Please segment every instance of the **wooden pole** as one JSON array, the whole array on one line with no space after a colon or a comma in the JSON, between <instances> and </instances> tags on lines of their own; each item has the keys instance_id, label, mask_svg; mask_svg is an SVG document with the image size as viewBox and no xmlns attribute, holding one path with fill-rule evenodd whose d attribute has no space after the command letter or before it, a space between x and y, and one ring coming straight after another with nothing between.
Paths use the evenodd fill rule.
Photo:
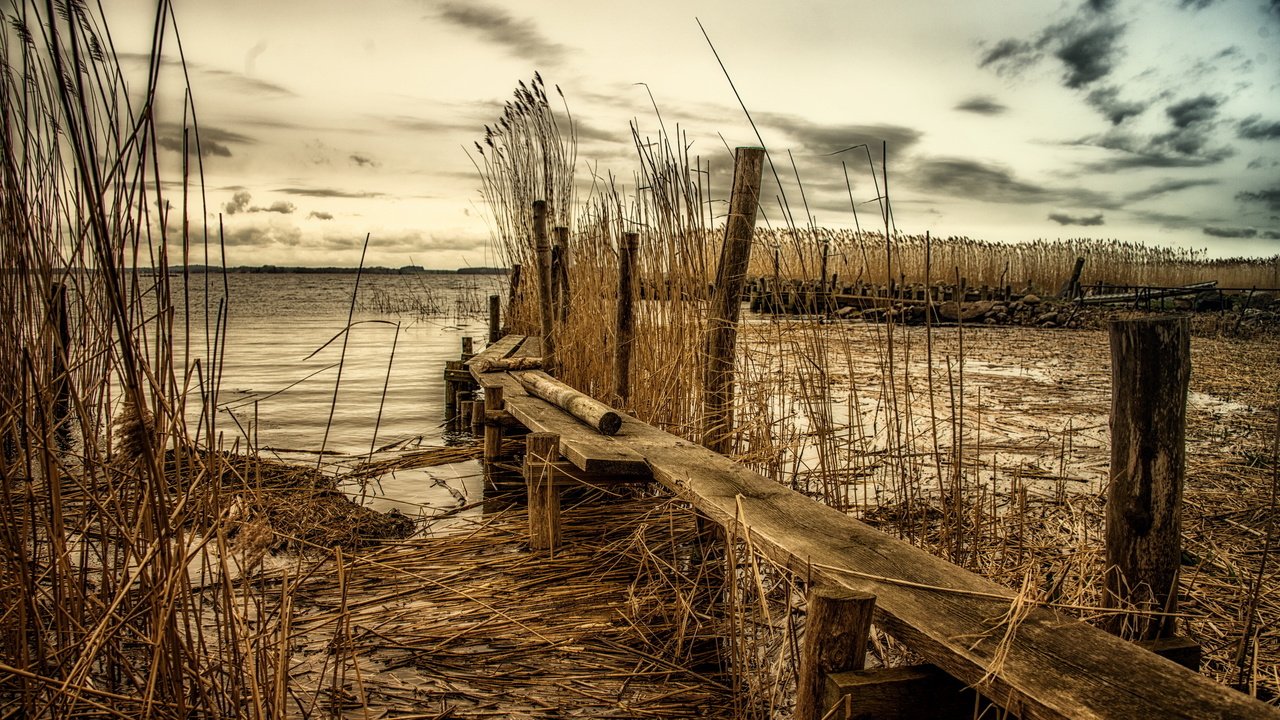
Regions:
<instances>
[{"instance_id":1,"label":"wooden pole","mask_svg":"<svg viewBox=\"0 0 1280 720\"><path fill-rule=\"evenodd\" d=\"M551 246L547 231L547 209L545 201L535 200L533 204L534 235L538 266L539 313L543 358L543 366L548 372L552 371L554 359L554 336L551 257Z\"/></svg>"},{"instance_id":2,"label":"wooden pole","mask_svg":"<svg viewBox=\"0 0 1280 720\"><path fill-rule=\"evenodd\" d=\"M446 428L452 429L456 421L457 409L458 383L450 378L450 371L465 369L462 360L449 360L445 364L444 399Z\"/></svg>"},{"instance_id":3,"label":"wooden pole","mask_svg":"<svg viewBox=\"0 0 1280 720\"><path fill-rule=\"evenodd\" d=\"M1189 322L1186 316L1113 320L1109 329L1112 361L1111 459L1106 520L1107 575L1103 601L1105 607L1176 612L1178 574L1181 556L1180 539L1181 500L1185 469L1186 399L1191 368ZM1173 617L1118 613L1109 618L1105 627L1111 632L1142 641L1172 635Z\"/></svg>"},{"instance_id":4,"label":"wooden pole","mask_svg":"<svg viewBox=\"0 0 1280 720\"><path fill-rule=\"evenodd\" d=\"M474 356L474 342L472 337L468 336L461 337L461 360L464 362Z\"/></svg>"},{"instance_id":5,"label":"wooden pole","mask_svg":"<svg viewBox=\"0 0 1280 720\"><path fill-rule=\"evenodd\" d=\"M528 493L528 509L530 540L530 548L537 550L553 550L559 547L561 538L559 490L554 477L554 464L559 458L559 434L539 432L526 435L526 452L523 472Z\"/></svg>"},{"instance_id":6,"label":"wooden pole","mask_svg":"<svg viewBox=\"0 0 1280 720\"><path fill-rule=\"evenodd\" d=\"M490 295L488 301L488 344L496 343L501 338L500 315L500 295Z\"/></svg>"},{"instance_id":7,"label":"wooden pole","mask_svg":"<svg viewBox=\"0 0 1280 720\"><path fill-rule=\"evenodd\" d=\"M632 346L634 339L634 262L639 240L639 233L624 233L619 248L619 269L616 323L616 336L614 374L614 389L620 405L625 407L630 395L630 375Z\"/></svg>"},{"instance_id":8,"label":"wooden pole","mask_svg":"<svg viewBox=\"0 0 1280 720\"><path fill-rule=\"evenodd\" d=\"M823 717L826 709L822 706L827 674L832 673L863 669L875 603L875 595L840 587L811 587L807 597L807 609L797 688L796 705L793 717L797 720L817 720Z\"/></svg>"},{"instance_id":9,"label":"wooden pole","mask_svg":"<svg viewBox=\"0 0 1280 720\"><path fill-rule=\"evenodd\" d=\"M741 147L736 149L734 178L726 227L707 327L706 362L704 373L702 430L703 445L717 452L724 453L730 449L732 434L732 415L736 330L758 204L765 149L757 147Z\"/></svg>"},{"instance_id":10,"label":"wooden pole","mask_svg":"<svg viewBox=\"0 0 1280 720\"><path fill-rule=\"evenodd\" d=\"M515 315L518 294L521 282L522 265L518 263L512 265L510 280L506 318L505 334L512 333L511 322Z\"/></svg>"},{"instance_id":11,"label":"wooden pole","mask_svg":"<svg viewBox=\"0 0 1280 720\"><path fill-rule=\"evenodd\" d=\"M569 386L556 380L543 372L525 372L514 375L528 392L559 407L604 435L615 435L620 428L622 423L621 417L616 411Z\"/></svg>"},{"instance_id":12,"label":"wooden pole","mask_svg":"<svg viewBox=\"0 0 1280 720\"><path fill-rule=\"evenodd\" d=\"M497 460L501 454L501 449L503 438L503 427L496 423L486 422L484 434L483 457L486 464L486 470L490 469L488 465ZM504 392L501 386L486 387L484 392L485 398L485 407L487 411L500 411L505 409Z\"/></svg>"},{"instance_id":13,"label":"wooden pole","mask_svg":"<svg viewBox=\"0 0 1280 720\"><path fill-rule=\"evenodd\" d=\"M474 435L481 435L485 426L486 403L484 399L480 399L472 402L471 411L472 411L469 419L471 432Z\"/></svg>"},{"instance_id":14,"label":"wooden pole","mask_svg":"<svg viewBox=\"0 0 1280 720\"><path fill-rule=\"evenodd\" d=\"M1080 294L1080 279L1085 261L1085 257L1077 257L1075 261L1073 269L1069 278L1059 292L1059 297L1063 299L1073 299Z\"/></svg>"},{"instance_id":15,"label":"wooden pole","mask_svg":"<svg viewBox=\"0 0 1280 720\"><path fill-rule=\"evenodd\" d=\"M568 321L572 295L569 280L570 251L569 246L569 228L557 225L554 229L554 255L558 260L554 266L556 276L552 284L556 288L557 318L559 323L562 328Z\"/></svg>"}]
</instances>

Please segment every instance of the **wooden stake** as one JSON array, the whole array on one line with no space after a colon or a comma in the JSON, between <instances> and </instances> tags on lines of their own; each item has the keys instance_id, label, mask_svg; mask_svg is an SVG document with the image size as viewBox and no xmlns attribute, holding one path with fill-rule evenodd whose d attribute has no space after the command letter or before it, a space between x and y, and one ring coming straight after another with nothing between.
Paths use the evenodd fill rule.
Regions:
<instances>
[{"instance_id":1,"label":"wooden stake","mask_svg":"<svg viewBox=\"0 0 1280 720\"><path fill-rule=\"evenodd\" d=\"M468 336L461 337L461 360L464 362L474 356L474 342L472 337Z\"/></svg>"},{"instance_id":2,"label":"wooden stake","mask_svg":"<svg viewBox=\"0 0 1280 720\"><path fill-rule=\"evenodd\" d=\"M530 433L526 438L526 452L523 472L528 493L528 510L531 548L537 550L553 550L559 547L561 541L559 488L554 481L555 463L559 458L559 435L552 433Z\"/></svg>"},{"instance_id":3,"label":"wooden stake","mask_svg":"<svg viewBox=\"0 0 1280 720\"><path fill-rule=\"evenodd\" d=\"M703 445L717 452L726 453L731 447L734 368L737 325L759 198L764 149L756 147L741 147L736 150L734 178L729 211L707 327L706 360L704 375L702 430Z\"/></svg>"},{"instance_id":4,"label":"wooden stake","mask_svg":"<svg viewBox=\"0 0 1280 720\"><path fill-rule=\"evenodd\" d=\"M485 425L486 403L484 399L472 401L471 410L471 414L469 418L471 433L474 435L480 435L483 431Z\"/></svg>"},{"instance_id":5,"label":"wooden stake","mask_svg":"<svg viewBox=\"0 0 1280 720\"><path fill-rule=\"evenodd\" d=\"M545 201L539 200L533 202L533 213L534 235L538 266L539 314L543 356L543 367L550 372L553 366L555 340L554 335L552 287L551 246L547 231L547 209Z\"/></svg>"},{"instance_id":6,"label":"wooden stake","mask_svg":"<svg viewBox=\"0 0 1280 720\"><path fill-rule=\"evenodd\" d=\"M875 601L874 595L845 588L824 586L810 589L807 598L807 609L797 689L797 701L794 716L797 720L817 720L823 716L825 709L822 704L827 674L832 673L863 669Z\"/></svg>"},{"instance_id":7,"label":"wooden stake","mask_svg":"<svg viewBox=\"0 0 1280 720\"><path fill-rule=\"evenodd\" d=\"M487 465L500 457L503 438L503 427L496 423L485 422L483 457ZM502 411L505 407L502 387L485 387L485 407L487 411Z\"/></svg>"},{"instance_id":8,"label":"wooden stake","mask_svg":"<svg viewBox=\"0 0 1280 720\"><path fill-rule=\"evenodd\" d=\"M488 301L488 309L489 313L488 322L488 344L494 344L501 338L500 315L500 295L490 295Z\"/></svg>"},{"instance_id":9,"label":"wooden stake","mask_svg":"<svg viewBox=\"0 0 1280 720\"><path fill-rule=\"evenodd\" d=\"M510 281L506 319L505 334L512 333L511 322L515 315L518 293L520 287L522 270L522 265L518 263L512 265Z\"/></svg>"},{"instance_id":10,"label":"wooden stake","mask_svg":"<svg viewBox=\"0 0 1280 720\"><path fill-rule=\"evenodd\" d=\"M1106 520L1107 575L1104 607L1176 612L1177 580L1181 557L1180 538L1182 488L1184 483L1186 402L1191 367L1189 321L1185 316L1115 320L1110 327L1112 364L1111 461ZM1143 641L1172 635L1173 618L1120 613L1109 617L1105 627L1111 632Z\"/></svg>"},{"instance_id":11,"label":"wooden stake","mask_svg":"<svg viewBox=\"0 0 1280 720\"><path fill-rule=\"evenodd\" d=\"M616 335L614 377L614 389L620 405L625 407L630 395L630 375L632 346L634 339L634 309L633 304L635 291L634 274L634 262L639 240L638 233L624 233L619 249L619 275L616 320Z\"/></svg>"}]
</instances>

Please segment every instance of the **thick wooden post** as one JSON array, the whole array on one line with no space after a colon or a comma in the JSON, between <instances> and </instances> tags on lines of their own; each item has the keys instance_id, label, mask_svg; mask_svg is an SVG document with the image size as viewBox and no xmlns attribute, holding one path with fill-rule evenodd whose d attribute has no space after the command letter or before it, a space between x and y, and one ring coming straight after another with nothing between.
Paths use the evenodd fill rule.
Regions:
<instances>
[{"instance_id":1,"label":"thick wooden post","mask_svg":"<svg viewBox=\"0 0 1280 720\"><path fill-rule=\"evenodd\" d=\"M621 406L625 407L630 395L630 375L632 346L634 339L634 309L633 304L635 291L634 276L634 266L639 237L638 233L624 233L619 248L619 270L616 321L616 336L614 374L614 390Z\"/></svg>"},{"instance_id":2,"label":"thick wooden post","mask_svg":"<svg viewBox=\"0 0 1280 720\"><path fill-rule=\"evenodd\" d=\"M469 420L471 433L476 436L481 435L485 426L486 403L484 399L480 399L472 402L471 413Z\"/></svg>"},{"instance_id":3,"label":"thick wooden post","mask_svg":"<svg viewBox=\"0 0 1280 720\"><path fill-rule=\"evenodd\" d=\"M555 289L556 315L555 319L562 326L567 323L571 301L571 290L569 280L570 251L569 246L569 228L557 225L553 230L554 237L553 258L557 261L553 263L554 274L553 285Z\"/></svg>"},{"instance_id":4,"label":"thick wooden post","mask_svg":"<svg viewBox=\"0 0 1280 720\"><path fill-rule=\"evenodd\" d=\"M533 204L534 235L538 266L539 315L543 357L543 368L549 372L553 372L555 338L554 333L552 286L551 245L547 230L547 210L545 201L537 200Z\"/></svg>"},{"instance_id":5,"label":"thick wooden post","mask_svg":"<svg viewBox=\"0 0 1280 720\"><path fill-rule=\"evenodd\" d=\"M722 250L719 262L707 328L703 396L702 445L717 452L724 453L730 449L732 436L732 416L736 331L759 198L764 149L756 147L741 147L736 150L734 179Z\"/></svg>"},{"instance_id":6,"label":"thick wooden post","mask_svg":"<svg viewBox=\"0 0 1280 720\"><path fill-rule=\"evenodd\" d=\"M474 342L472 337L468 336L461 337L461 359L464 363L469 359L474 356Z\"/></svg>"},{"instance_id":7,"label":"thick wooden post","mask_svg":"<svg viewBox=\"0 0 1280 720\"><path fill-rule=\"evenodd\" d=\"M1059 292L1059 297L1063 299L1073 299L1080 295L1080 279L1085 261L1085 257L1077 257L1072 272L1068 279Z\"/></svg>"},{"instance_id":8,"label":"thick wooden post","mask_svg":"<svg viewBox=\"0 0 1280 720\"><path fill-rule=\"evenodd\" d=\"M512 333L511 323L515 315L518 293L520 288L522 271L522 265L516 262L512 267L509 282L508 306L507 307L505 333Z\"/></svg>"},{"instance_id":9,"label":"thick wooden post","mask_svg":"<svg viewBox=\"0 0 1280 720\"><path fill-rule=\"evenodd\" d=\"M1184 479L1186 402L1191 367L1190 356L1189 321L1185 316L1115 320L1110 327L1112 366L1111 459L1106 521L1106 546L1107 566L1104 607L1176 612L1178 574L1181 556L1180 539L1181 498ZM1172 617L1138 614L1118 613L1107 620L1108 631L1144 641L1172 635Z\"/></svg>"},{"instance_id":10,"label":"thick wooden post","mask_svg":"<svg viewBox=\"0 0 1280 720\"><path fill-rule=\"evenodd\" d=\"M485 422L483 456L486 466L486 471L490 470L489 465L500 457L503 438L503 429L501 425L495 422ZM492 412L505 410L504 393L502 386L496 387L486 387L484 392L486 411Z\"/></svg>"},{"instance_id":11,"label":"thick wooden post","mask_svg":"<svg viewBox=\"0 0 1280 720\"><path fill-rule=\"evenodd\" d=\"M806 617L797 688L797 701L794 716L797 720L819 720L827 710L822 706L827 674L832 673L863 669L875 603L875 595L840 587L813 587L808 592Z\"/></svg>"},{"instance_id":12,"label":"thick wooden post","mask_svg":"<svg viewBox=\"0 0 1280 720\"><path fill-rule=\"evenodd\" d=\"M451 360L445 362L444 396L446 428L452 429L456 423L457 409L458 385L451 377L451 371L464 370L464 363L460 360Z\"/></svg>"},{"instance_id":13,"label":"thick wooden post","mask_svg":"<svg viewBox=\"0 0 1280 720\"><path fill-rule=\"evenodd\" d=\"M488 299L488 344L496 343L501 338L500 315L500 295L490 295Z\"/></svg>"},{"instance_id":14,"label":"thick wooden post","mask_svg":"<svg viewBox=\"0 0 1280 720\"><path fill-rule=\"evenodd\" d=\"M537 550L553 550L561 545L559 489L555 482L554 464L559 458L559 434L538 432L526 436L526 453L523 471L528 493L528 511L531 548Z\"/></svg>"}]
</instances>

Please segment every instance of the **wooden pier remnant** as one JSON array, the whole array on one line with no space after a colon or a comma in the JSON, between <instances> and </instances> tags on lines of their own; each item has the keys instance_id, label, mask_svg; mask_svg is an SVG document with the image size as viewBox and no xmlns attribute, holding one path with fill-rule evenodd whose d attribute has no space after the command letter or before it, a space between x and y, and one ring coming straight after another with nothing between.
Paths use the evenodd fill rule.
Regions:
<instances>
[{"instance_id":1,"label":"wooden pier remnant","mask_svg":"<svg viewBox=\"0 0 1280 720\"><path fill-rule=\"evenodd\" d=\"M537 550L554 550L560 546L561 539L560 524L560 489L555 480L556 462L559 458L560 436L554 433L536 432L526 436L526 453L523 469L528 495L528 509L530 540L530 548Z\"/></svg>"},{"instance_id":2,"label":"wooden pier remnant","mask_svg":"<svg viewBox=\"0 0 1280 720\"><path fill-rule=\"evenodd\" d=\"M500 315L500 296L495 294L488 297L488 335L487 344L490 345L497 342L501 336Z\"/></svg>"},{"instance_id":3,"label":"wooden pier remnant","mask_svg":"<svg viewBox=\"0 0 1280 720\"><path fill-rule=\"evenodd\" d=\"M550 371L554 366L555 332L553 310L553 296L552 251L547 229L547 209L545 200L533 201L533 229L538 268L538 304L543 356L543 367Z\"/></svg>"},{"instance_id":4,"label":"wooden pier remnant","mask_svg":"<svg viewBox=\"0 0 1280 720\"><path fill-rule=\"evenodd\" d=\"M620 414L611 408L540 371L528 371L518 374L517 378L529 393L555 405L604 435L615 435L620 428L622 423Z\"/></svg>"},{"instance_id":5,"label":"wooden pier remnant","mask_svg":"<svg viewBox=\"0 0 1280 720\"><path fill-rule=\"evenodd\" d=\"M801 653L794 719L799 720L819 720L826 714L823 699L828 674L845 671L860 670L864 668L875 602L875 595L837 586L817 586L808 591L804 638Z\"/></svg>"},{"instance_id":6,"label":"wooden pier remnant","mask_svg":"<svg viewBox=\"0 0 1280 720\"><path fill-rule=\"evenodd\" d=\"M702 442L705 447L723 453L730 449L732 437L732 414L736 333L758 203L765 150L760 147L738 147L735 153L734 177L723 243L707 327L702 418Z\"/></svg>"},{"instance_id":7,"label":"wooden pier remnant","mask_svg":"<svg viewBox=\"0 0 1280 720\"><path fill-rule=\"evenodd\" d=\"M623 234L619 247L619 271L617 297L614 379L614 393L620 404L625 407L630 397L630 375L632 348L634 340L634 298L635 292L634 267L639 238L637 233L629 232Z\"/></svg>"},{"instance_id":8,"label":"wooden pier remnant","mask_svg":"<svg viewBox=\"0 0 1280 720\"><path fill-rule=\"evenodd\" d=\"M1185 471L1186 402L1190 371L1190 322L1186 316L1114 320L1110 326L1112 368L1111 459L1106 519L1106 555L1108 568L1105 581L1104 606L1120 609L1134 608L1134 613L1117 613L1107 620L1108 631L1142 641L1170 636L1173 631L1173 616L1166 614L1177 611L1177 582L1181 556L1180 536L1182 491Z\"/></svg>"}]
</instances>

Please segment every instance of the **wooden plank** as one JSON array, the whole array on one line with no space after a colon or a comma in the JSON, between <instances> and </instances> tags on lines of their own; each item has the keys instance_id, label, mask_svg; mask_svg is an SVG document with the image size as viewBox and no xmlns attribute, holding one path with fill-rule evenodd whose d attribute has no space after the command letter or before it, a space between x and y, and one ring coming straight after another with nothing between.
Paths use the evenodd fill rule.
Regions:
<instances>
[{"instance_id":1,"label":"wooden plank","mask_svg":"<svg viewBox=\"0 0 1280 720\"><path fill-rule=\"evenodd\" d=\"M528 336L523 338L517 349L510 353L509 357L542 357L542 341L540 337L536 336Z\"/></svg>"},{"instance_id":2,"label":"wooden plank","mask_svg":"<svg viewBox=\"0 0 1280 720\"><path fill-rule=\"evenodd\" d=\"M1013 603L1013 592L779 485L716 453L626 417L619 436L645 457L656 479L740 537L749 532L753 547L803 576L875 594L877 622L930 662L983 693L1021 718L1280 718L1279 711L1071 617L1038 607L1030 608L1012 633L1003 622Z\"/></svg>"},{"instance_id":3,"label":"wooden plank","mask_svg":"<svg viewBox=\"0 0 1280 720\"><path fill-rule=\"evenodd\" d=\"M970 720L975 717L975 699L971 690L935 666L918 665L898 668L882 668L835 673L827 675L823 707L827 709L844 704L844 696L851 696L848 704L851 713L838 712L835 717L844 720Z\"/></svg>"},{"instance_id":4,"label":"wooden plank","mask_svg":"<svg viewBox=\"0 0 1280 720\"><path fill-rule=\"evenodd\" d=\"M506 358L525 340L524 336L516 335L508 335L491 344L480 353L469 359L466 363L468 367L481 360L489 361Z\"/></svg>"},{"instance_id":5,"label":"wooden plank","mask_svg":"<svg viewBox=\"0 0 1280 720\"><path fill-rule=\"evenodd\" d=\"M602 436L565 413L559 408L539 398L524 394L513 396L510 390L503 390L506 409L531 431L557 433L561 438L561 454L581 470L592 474L649 475L648 466L644 458L629 447L625 440L616 436ZM523 387L508 375L502 374L518 387Z\"/></svg>"}]
</instances>

